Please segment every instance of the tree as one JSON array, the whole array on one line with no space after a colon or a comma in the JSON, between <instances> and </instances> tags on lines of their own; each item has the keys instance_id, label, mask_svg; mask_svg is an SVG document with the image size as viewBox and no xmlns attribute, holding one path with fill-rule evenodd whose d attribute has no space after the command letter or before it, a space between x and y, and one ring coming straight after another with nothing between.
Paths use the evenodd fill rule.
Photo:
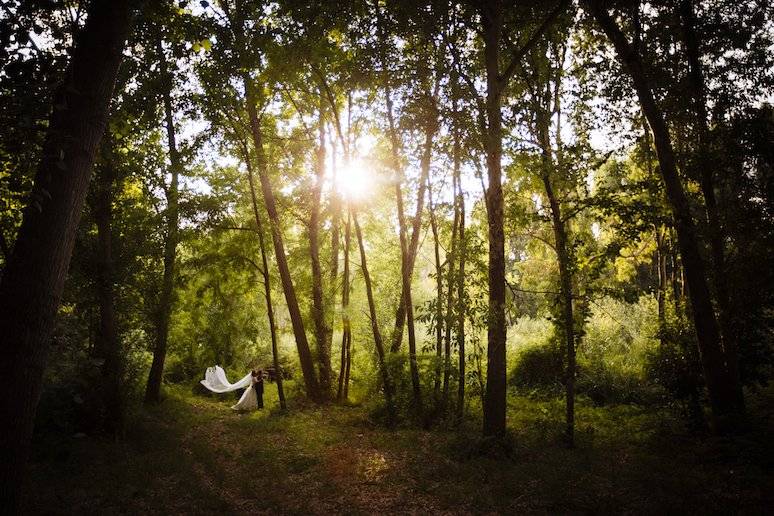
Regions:
<instances>
[{"instance_id":1,"label":"tree","mask_svg":"<svg viewBox=\"0 0 774 516\"><path fill-rule=\"evenodd\" d=\"M104 416L103 427L108 434L117 435L124 429L123 364L121 344L119 339L114 287L115 273L113 242L114 194L116 179L115 162L110 134L102 144L102 159L98 171L93 204L93 211L98 233L97 286L100 311L100 319L97 355L104 361L101 370L102 384L100 388L105 412Z\"/></svg>"},{"instance_id":2,"label":"tree","mask_svg":"<svg viewBox=\"0 0 774 516\"><path fill-rule=\"evenodd\" d=\"M165 232L163 258L163 277L161 289L154 319L155 327L155 342L151 367L149 372L145 395L145 402L160 402L164 365L167 353L170 319L173 307L176 253L179 227L179 177L183 170L183 165L178 145L172 100L172 91L174 87L173 76L168 68L167 59L163 49L163 43L160 38L157 42L160 75L162 81L161 94L169 160L170 183L165 189L166 202L165 217Z\"/></svg>"},{"instance_id":3,"label":"tree","mask_svg":"<svg viewBox=\"0 0 774 516\"><path fill-rule=\"evenodd\" d=\"M503 215L502 170L502 124L501 101L504 92L521 59L534 46L562 9L564 2L560 1L558 5L545 19L524 45L514 51L505 70L501 72L500 65L503 36L503 4L501 0L489 0L481 5L481 18L484 48L484 61L486 76L485 122L482 128L485 132L482 136L485 150L488 183L485 195L488 221L489 251L489 306L487 340L487 377L483 429L484 436L499 436L505 434L506 382L506 323L505 314L506 292Z\"/></svg>"},{"instance_id":4,"label":"tree","mask_svg":"<svg viewBox=\"0 0 774 516\"><path fill-rule=\"evenodd\" d=\"M595 1L587 1L585 5L612 43L620 60L631 78L640 103L651 130L667 195L674 215L679 248L685 273L704 374L708 389L716 428L722 431L732 424L741 409L739 405L738 390L726 367L717 323L708 286L705 265L700 253L696 230L684 188L679 177L676 159L668 129L662 112L656 103L639 55L603 4Z\"/></svg>"},{"instance_id":5,"label":"tree","mask_svg":"<svg viewBox=\"0 0 774 516\"><path fill-rule=\"evenodd\" d=\"M382 384L384 390L387 407L388 424L392 425L395 421L394 388L393 383L386 362L386 357L385 350L376 312L376 304L373 293L373 289L370 274L368 269L367 260L362 232L357 217L357 213L353 207L351 213L359 248L361 260L361 268L365 285L369 309L372 330Z\"/></svg>"},{"instance_id":6,"label":"tree","mask_svg":"<svg viewBox=\"0 0 774 516\"><path fill-rule=\"evenodd\" d=\"M325 397L319 386L318 376L315 370L295 289L285 253L284 240L280 230L279 215L270 178L268 174L268 166L263 145L263 135L257 107L262 104L258 94L255 80L250 73L252 56L247 55L245 50L241 50L238 59L240 66L244 71L240 72L240 77L245 93L244 101L246 106L258 172L265 205L269 218L269 225L284 294L291 319L304 378L307 395L314 400L323 401ZM234 37L233 43L240 49L253 48L246 43L250 40L245 24L247 14L245 6L238 3L233 11L228 2L223 2L221 6L224 10Z\"/></svg>"},{"instance_id":7,"label":"tree","mask_svg":"<svg viewBox=\"0 0 774 516\"><path fill-rule=\"evenodd\" d=\"M5 420L15 422L0 429L0 438L4 460L0 472L0 503L13 511L18 507L18 494L27 459L34 418L54 320L71 257L76 229L84 202L96 151L103 133L123 48L129 32L131 15L136 4L129 0L120 0L116 2L96 1L91 4L86 24L77 37L75 48L64 81L56 93L46 140L36 176L32 199L26 210L13 250L0 283L0 333L3 337L1 370L3 374L19 391L3 398L1 413Z\"/></svg>"}]
</instances>

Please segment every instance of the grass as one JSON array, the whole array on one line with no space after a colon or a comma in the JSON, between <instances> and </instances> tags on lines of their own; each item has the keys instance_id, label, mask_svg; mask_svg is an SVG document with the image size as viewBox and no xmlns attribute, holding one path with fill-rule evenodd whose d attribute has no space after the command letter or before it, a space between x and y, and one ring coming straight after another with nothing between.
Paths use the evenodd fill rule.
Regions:
<instances>
[{"instance_id":1,"label":"grass","mask_svg":"<svg viewBox=\"0 0 774 516\"><path fill-rule=\"evenodd\" d=\"M141 409L132 417L125 437L119 443L91 437L40 436L26 487L26 513L199 514L286 513L290 514L437 513L699 512L703 513L766 512L774 505L772 422L772 396L762 394L751 403L752 429L736 439L700 438L686 434L672 415L634 406L595 407L581 401L578 408L578 447L567 451L561 440L563 406L560 401L540 401L511 395L509 417L513 446L506 458L479 454L478 421L471 419L455 430L385 429L372 422L364 405L317 407L294 402L288 414L277 412L273 389L267 389L267 410L239 415L228 409L234 400L196 396L181 387L172 387L162 405Z\"/></svg>"}]
</instances>

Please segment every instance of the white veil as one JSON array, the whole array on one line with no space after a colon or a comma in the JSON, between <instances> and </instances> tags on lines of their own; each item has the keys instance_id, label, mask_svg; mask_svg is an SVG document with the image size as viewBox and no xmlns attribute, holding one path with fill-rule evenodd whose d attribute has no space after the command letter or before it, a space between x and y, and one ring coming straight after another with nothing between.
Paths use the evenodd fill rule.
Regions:
<instances>
[{"instance_id":1,"label":"white veil","mask_svg":"<svg viewBox=\"0 0 774 516\"><path fill-rule=\"evenodd\" d=\"M234 391L240 389L249 387L251 383L251 373L249 373L238 381L232 384L228 380L224 370L218 365L206 369L205 379L200 381L202 385L211 391L218 393L222 393Z\"/></svg>"}]
</instances>

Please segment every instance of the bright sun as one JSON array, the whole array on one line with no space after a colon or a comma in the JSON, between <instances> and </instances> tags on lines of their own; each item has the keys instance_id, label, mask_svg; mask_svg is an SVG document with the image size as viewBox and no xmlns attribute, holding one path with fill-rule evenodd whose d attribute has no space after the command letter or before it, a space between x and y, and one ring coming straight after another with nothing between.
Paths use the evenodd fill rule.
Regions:
<instances>
[{"instance_id":1,"label":"bright sun","mask_svg":"<svg viewBox=\"0 0 774 516\"><path fill-rule=\"evenodd\" d=\"M363 199L373 189L373 177L363 162L359 160L354 160L337 172L336 183L337 190L346 197L351 200Z\"/></svg>"}]
</instances>

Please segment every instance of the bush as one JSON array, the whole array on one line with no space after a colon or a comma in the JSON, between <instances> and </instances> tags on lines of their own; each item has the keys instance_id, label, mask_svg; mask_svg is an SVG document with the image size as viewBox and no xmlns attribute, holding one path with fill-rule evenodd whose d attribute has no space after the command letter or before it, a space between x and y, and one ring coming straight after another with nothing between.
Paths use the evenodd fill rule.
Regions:
<instances>
[{"instance_id":1,"label":"bush","mask_svg":"<svg viewBox=\"0 0 774 516\"><path fill-rule=\"evenodd\" d=\"M657 333L656 304L653 296L643 296L635 303L628 303L610 298L604 298L594 303L583 335L579 339L577 347L576 393L587 396L596 404L601 405L613 403L640 403L653 400L657 392L656 385L646 373L647 355L658 346ZM559 396L564 390L565 349L558 341L551 322L546 319L534 319L522 317L511 332L514 342L512 346L514 359L509 383L522 390Z\"/></svg>"},{"instance_id":2,"label":"bush","mask_svg":"<svg viewBox=\"0 0 774 516\"><path fill-rule=\"evenodd\" d=\"M646 357L645 368L648 379L664 388L671 398L681 402L695 396L702 390L700 368L693 333L684 328L691 327L687 325L670 326L665 329L661 344L650 350Z\"/></svg>"},{"instance_id":3,"label":"bush","mask_svg":"<svg viewBox=\"0 0 774 516\"><path fill-rule=\"evenodd\" d=\"M563 386L563 375L564 367L562 350L552 342L540 345L534 345L520 350L516 360L516 365L512 371L510 383L519 389L529 391L560 392Z\"/></svg>"},{"instance_id":4,"label":"bush","mask_svg":"<svg viewBox=\"0 0 774 516\"><path fill-rule=\"evenodd\" d=\"M653 388L648 384L643 382L642 377L620 368L610 367L600 360L588 361L579 362L576 384L576 394L585 395L596 405L643 403L653 398Z\"/></svg>"}]
</instances>

